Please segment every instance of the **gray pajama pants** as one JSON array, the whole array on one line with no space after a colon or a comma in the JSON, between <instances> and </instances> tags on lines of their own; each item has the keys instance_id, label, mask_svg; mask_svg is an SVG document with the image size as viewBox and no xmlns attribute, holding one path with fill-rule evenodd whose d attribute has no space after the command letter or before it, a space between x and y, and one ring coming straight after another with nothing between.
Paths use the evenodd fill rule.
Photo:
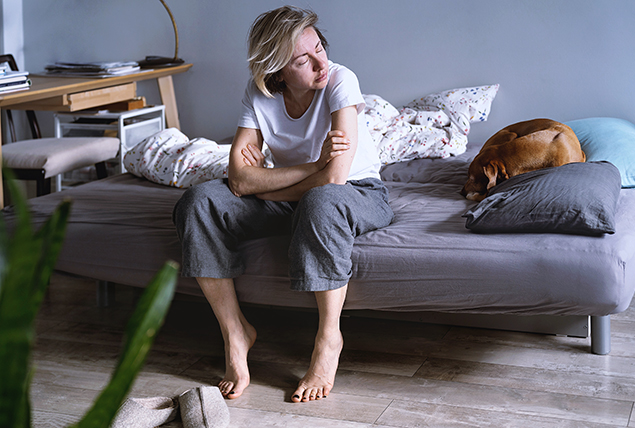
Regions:
<instances>
[{"instance_id":1,"label":"gray pajama pants","mask_svg":"<svg viewBox=\"0 0 635 428\"><path fill-rule=\"evenodd\" d=\"M291 288L300 291L322 291L340 288L348 283L352 272L351 254L355 237L372 230L386 226L392 221L393 213L388 203L388 192L382 181L375 179L365 179L341 185L331 184L311 189L296 203L264 201L253 196L235 197L223 180L214 180L194 186L187 190L174 207L173 218L182 247L183 264L182 275L189 277L234 278L242 274L245 268L238 246L241 241L275 235L291 234L289 257Z\"/></svg>"}]
</instances>

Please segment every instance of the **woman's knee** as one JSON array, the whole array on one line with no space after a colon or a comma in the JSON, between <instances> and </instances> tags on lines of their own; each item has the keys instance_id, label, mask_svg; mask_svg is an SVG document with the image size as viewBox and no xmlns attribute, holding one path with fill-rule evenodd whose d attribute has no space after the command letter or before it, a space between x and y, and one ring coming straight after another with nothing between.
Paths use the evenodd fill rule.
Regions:
<instances>
[{"instance_id":1,"label":"woman's knee","mask_svg":"<svg viewBox=\"0 0 635 428\"><path fill-rule=\"evenodd\" d=\"M220 180L213 180L189 188L183 194L176 204L173 211L173 222L178 225L179 221L183 220L191 216L209 216L212 211L223 210L222 206L228 198L226 193L231 193L225 184Z\"/></svg>"},{"instance_id":2,"label":"woman's knee","mask_svg":"<svg viewBox=\"0 0 635 428\"><path fill-rule=\"evenodd\" d=\"M289 254L297 252L299 257L303 252L323 252L327 254L332 253L337 248L348 248L352 246L355 220L347 203L347 198L343 197L342 185L330 184L308 190L300 201L293 216L292 235Z\"/></svg>"},{"instance_id":3,"label":"woman's knee","mask_svg":"<svg viewBox=\"0 0 635 428\"><path fill-rule=\"evenodd\" d=\"M328 218L338 211L337 206L346 201L347 185L329 184L313 188L307 191L300 200L295 212L300 212L312 218Z\"/></svg>"}]
</instances>

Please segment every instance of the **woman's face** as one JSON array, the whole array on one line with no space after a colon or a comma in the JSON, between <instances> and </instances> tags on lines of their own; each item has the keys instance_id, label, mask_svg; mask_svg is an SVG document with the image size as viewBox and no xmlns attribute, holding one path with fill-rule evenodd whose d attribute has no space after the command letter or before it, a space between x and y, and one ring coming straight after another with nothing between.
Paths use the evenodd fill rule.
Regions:
<instances>
[{"instance_id":1,"label":"woman's face","mask_svg":"<svg viewBox=\"0 0 635 428\"><path fill-rule=\"evenodd\" d=\"M328 59L326 53L316 32L312 27L307 27L296 44L292 58L288 64L282 70L282 79L285 83L287 89L293 92L305 92L311 90L316 90L323 89L326 85L328 81Z\"/></svg>"}]
</instances>

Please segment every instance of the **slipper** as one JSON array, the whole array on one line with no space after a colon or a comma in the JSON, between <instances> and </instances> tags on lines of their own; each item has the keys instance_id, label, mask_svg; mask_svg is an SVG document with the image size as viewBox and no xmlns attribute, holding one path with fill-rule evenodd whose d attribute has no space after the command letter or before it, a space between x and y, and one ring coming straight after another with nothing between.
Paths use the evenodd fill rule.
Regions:
<instances>
[{"instance_id":1,"label":"slipper","mask_svg":"<svg viewBox=\"0 0 635 428\"><path fill-rule=\"evenodd\" d=\"M169 422L175 419L178 413L179 404L177 400L166 397L154 397L150 398L129 398L123 403L111 425L111 428L153 428Z\"/></svg>"},{"instance_id":2,"label":"slipper","mask_svg":"<svg viewBox=\"0 0 635 428\"><path fill-rule=\"evenodd\" d=\"M223 428L228 426L230 417L228 408L222 395L218 387L202 386L187 391L180 395L178 399L180 406L181 418L184 428Z\"/></svg>"}]
</instances>

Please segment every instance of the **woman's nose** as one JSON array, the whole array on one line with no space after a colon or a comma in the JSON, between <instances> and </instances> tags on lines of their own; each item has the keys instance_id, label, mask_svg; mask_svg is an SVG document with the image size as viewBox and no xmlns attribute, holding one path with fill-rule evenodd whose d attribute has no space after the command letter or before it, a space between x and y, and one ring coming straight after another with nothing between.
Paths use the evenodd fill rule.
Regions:
<instances>
[{"instance_id":1,"label":"woman's nose","mask_svg":"<svg viewBox=\"0 0 635 428\"><path fill-rule=\"evenodd\" d=\"M320 71L326 68L327 64L327 61L319 56L317 56L314 62L314 71Z\"/></svg>"}]
</instances>

